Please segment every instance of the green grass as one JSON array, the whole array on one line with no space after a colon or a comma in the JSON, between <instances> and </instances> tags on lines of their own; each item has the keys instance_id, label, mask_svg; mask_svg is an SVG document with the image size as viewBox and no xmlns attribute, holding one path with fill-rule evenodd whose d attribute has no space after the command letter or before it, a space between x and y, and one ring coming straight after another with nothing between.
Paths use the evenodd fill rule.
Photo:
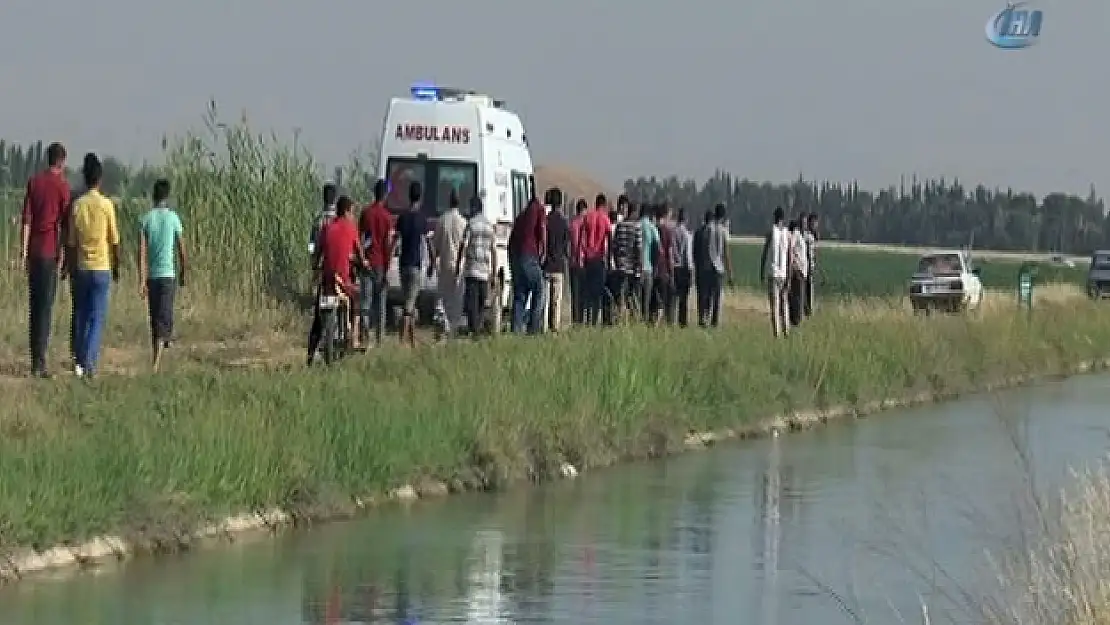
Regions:
<instances>
[{"instance_id":1,"label":"green grass","mask_svg":"<svg viewBox=\"0 0 1110 625\"><path fill-rule=\"evenodd\" d=\"M1058 370L1067 363L1105 355L1110 339L1110 319L1090 302L1046 303L1031 320L994 308L975 318L916 319L882 299L834 305L835 298L901 294L915 257L826 249L822 255L824 301L818 317L789 342L772 341L766 316L741 309L727 311L730 324L716 332L627 329L574 333L551 341L506 340L408 352L391 348L324 374L274 364L298 359L308 318L290 301L306 279L304 237L317 205L321 177L312 158L242 124L224 129L210 123L207 131L175 141L167 151L164 172L174 183L174 200L183 214L194 267L180 307L181 342L163 376L107 375L89 386L66 379L42 383L13 379L16 367L0 373L6 400L0 418L0 550L79 539L110 531L154 540L210 517L277 504L305 515L348 509L353 498L424 477L461 485L497 487L513 480L546 477L564 460L587 468L676 450L687 431L743 426L790 409L866 401L930 390L968 390L1005 375ZM134 283L126 276L112 296L105 360L125 375L146 364L146 319ZM3 362L25 360L26 285L17 271L0 274L4 324L0 324ZM284 357L265 353L269 368L230 370L227 344L253 341L284 347ZM134 258L136 217L145 206L132 188L119 203L126 260ZM735 247L739 286L758 285L758 246ZM993 262L983 266L987 286L1012 286L1016 265ZM68 303L64 292L59 298L53 357L62 363ZM10 261L15 247L15 224L4 229ZM348 179L365 182L356 163ZM204 341L219 346L189 352Z\"/></svg>"},{"instance_id":2,"label":"green grass","mask_svg":"<svg viewBox=\"0 0 1110 625\"><path fill-rule=\"evenodd\" d=\"M350 506L351 499L427 476L459 485L499 487L513 480L550 476L563 460L588 467L676 450L686 432L747 425L787 410L873 400L915 392L969 390L1006 375L1059 370L1069 363L1105 356L1110 339L1110 316L1083 300L1071 305L1046 304L1030 319L1005 309L973 318L918 319L878 301L847 308L830 307L789 341L773 341L762 315L743 317L716 332L631 329L583 332L545 341L512 339L372 355L326 373L302 370L229 372L211 368L169 377L103 378L91 385L70 381L19 385L0 415L0 545L43 545L116 531L146 537L228 513L277 504L309 515ZM1065 309L1070 323L1057 322Z\"/></svg>"}]
</instances>

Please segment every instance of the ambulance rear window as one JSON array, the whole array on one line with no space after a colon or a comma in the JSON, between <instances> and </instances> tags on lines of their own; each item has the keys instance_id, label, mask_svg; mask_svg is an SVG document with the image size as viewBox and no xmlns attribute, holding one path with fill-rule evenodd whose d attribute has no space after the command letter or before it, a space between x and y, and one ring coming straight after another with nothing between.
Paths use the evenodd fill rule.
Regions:
<instances>
[{"instance_id":1,"label":"ambulance rear window","mask_svg":"<svg viewBox=\"0 0 1110 625\"><path fill-rule=\"evenodd\" d=\"M437 179L437 193L436 202L437 214L444 212L449 206L451 190L455 190L458 196L460 209L465 213L468 209L471 200L476 194L477 167L472 163L448 162L439 162L435 168Z\"/></svg>"},{"instance_id":2,"label":"ambulance rear window","mask_svg":"<svg viewBox=\"0 0 1110 625\"><path fill-rule=\"evenodd\" d=\"M411 182L416 181L421 183L423 190L422 212L431 217L438 216L448 209L452 188L458 193L461 208L465 214L471 200L478 192L478 168L476 163L464 161L456 161L391 157L388 161L387 172L389 187L386 203L391 212L397 213L406 210L409 206L408 195Z\"/></svg>"},{"instance_id":3,"label":"ambulance rear window","mask_svg":"<svg viewBox=\"0 0 1110 625\"><path fill-rule=\"evenodd\" d=\"M390 159L389 163L387 180L388 184L388 192L386 200L386 204L390 211L396 213L407 210L409 206L408 195L411 182L416 181L426 188L426 172L425 161L402 159Z\"/></svg>"}]
</instances>

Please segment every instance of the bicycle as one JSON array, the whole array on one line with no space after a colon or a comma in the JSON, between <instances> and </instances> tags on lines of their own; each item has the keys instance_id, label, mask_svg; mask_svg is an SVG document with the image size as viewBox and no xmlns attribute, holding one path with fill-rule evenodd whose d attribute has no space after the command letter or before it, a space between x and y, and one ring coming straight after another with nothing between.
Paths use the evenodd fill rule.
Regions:
<instances>
[{"instance_id":1,"label":"bicycle","mask_svg":"<svg viewBox=\"0 0 1110 625\"><path fill-rule=\"evenodd\" d=\"M325 365L331 365L347 354L350 347L350 298L339 284L333 284L334 293L330 294L321 289L317 304L321 317L323 331L321 342L321 351Z\"/></svg>"}]
</instances>

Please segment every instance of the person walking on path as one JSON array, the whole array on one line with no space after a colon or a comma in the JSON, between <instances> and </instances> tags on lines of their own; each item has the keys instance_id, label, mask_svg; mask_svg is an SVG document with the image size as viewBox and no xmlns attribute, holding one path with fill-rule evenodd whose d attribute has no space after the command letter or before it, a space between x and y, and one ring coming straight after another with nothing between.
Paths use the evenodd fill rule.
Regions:
<instances>
[{"instance_id":1,"label":"person walking on path","mask_svg":"<svg viewBox=\"0 0 1110 625\"><path fill-rule=\"evenodd\" d=\"M430 243L427 231L427 220L421 211L422 185L414 180L409 186L409 198L410 208L399 216L396 223L396 228L390 250L398 249L399 278L403 302L403 309L400 339L402 343L407 341L410 347L415 348L415 325L417 299L423 282L422 261L426 251L431 256Z\"/></svg>"},{"instance_id":2,"label":"person walking on path","mask_svg":"<svg viewBox=\"0 0 1110 625\"><path fill-rule=\"evenodd\" d=\"M644 275L643 268L643 225L639 215L639 207L630 202L627 216L616 225L612 238L611 255L610 292L612 296L612 303L606 323L613 324L626 317L633 321L637 314L643 312L642 280Z\"/></svg>"},{"instance_id":3,"label":"person walking on path","mask_svg":"<svg viewBox=\"0 0 1110 625\"><path fill-rule=\"evenodd\" d=\"M704 313L707 317L704 324L699 320L700 325L719 326L720 310L724 283L732 284L732 271L726 208L724 204L717 204L714 209L712 220L708 223L705 238L705 249L706 263L702 280L705 286L706 299L703 304Z\"/></svg>"},{"instance_id":4,"label":"person walking on path","mask_svg":"<svg viewBox=\"0 0 1110 625\"><path fill-rule=\"evenodd\" d=\"M154 185L152 191L153 207L140 218L139 272L140 296L147 300L151 332L152 358L152 370L158 371L164 349L171 347L173 337L174 303L177 286L185 287L186 258L182 221L176 211L169 206L170 182L160 178Z\"/></svg>"},{"instance_id":5,"label":"person walking on path","mask_svg":"<svg viewBox=\"0 0 1110 625\"><path fill-rule=\"evenodd\" d=\"M545 327L555 334L562 330L564 293L567 287L566 278L569 267L571 251L570 225L563 211L563 194L559 188L553 187L546 192L546 203L549 209L546 219L546 249L544 265L546 311L543 317Z\"/></svg>"},{"instance_id":6,"label":"person walking on path","mask_svg":"<svg viewBox=\"0 0 1110 625\"><path fill-rule=\"evenodd\" d=\"M386 277L392 256L391 239L393 232L393 224L392 217L386 205L387 185L385 180L380 179L375 182L374 193L374 202L363 210L360 216L359 227L363 251L367 255L370 268L360 276L360 285L361 333L365 341L369 341L371 326L375 335L375 344L381 347L386 323Z\"/></svg>"},{"instance_id":7,"label":"person walking on path","mask_svg":"<svg viewBox=\"0 0 1110 625\"><path fill-rule=\"evenodd\" d=\"M808 261L805 250L806 246L805 241L800 229L799 221L795 220L788 225L789 239L788 296L790 325L797 327L804 317L804 292L808 269Z\"/></svg>"},{"instance_id":8,"label":"person walking on path","mask_svg":"<svg viewBox=\"0 0 1110 625\"><path fill-rule=\"evenodd\" d=\"M674 229L674 283L675 289L674 300L677 311L677 322L680 327L686 327L688 323L689 296L693 282L694 261L693 256L693 236L688 227L685 209L681 207L678 212L677 223Z\"/></svg>"},{"instance_id":9,"label":"person walking on path","mask_svg":"<svg viewBox=\"0 0 1110 625\"><path fill-rule=\"evenodd\" d=\"M579 198L575 206L575 214L569 222L568 231L570 253L568 263L571 300L571 307L572 323L576 325L583 323L583 269L582 226L588 206L585 199Z\"/></svg>"},{"instance_id":10,"label":"person walking on path","mask_svg":"<svg viewBox=\"0 0 1110 625\"><path fill-rule=\"evenodd\" d=\"M808 262L808 271L805 286L805 313L807 317L812 316L814 304L815 292L814 284L817 276L818 225L819 219L817 213L809 213L803 231L806 243L806 251Z\"/></svg>"},{"instance_id":11,"label":"person walking on path","mask_svg":"<svg viewBox=\"0 0 1110 625\"><path fill-rule=\"evenodd\" d=\"M513 288L513 308L511 326L513 333L523 333L527 327L528 334L537 334L541 332L543 323L544 297L542 264L547 245L545 207L533 196L526 209L515 219L509 242L509 251Z\"/></svg>"},{"instance_id":12,"label":"person walking on path","mask_svg":"<svg viewBox=\"0 0 1110 625\"><path fill-rule=\"evenodd\" d=\"M603 310L607 309L605 294L607 278L607 262L610 255L611 231L611 224L608 214L607 197L603 194L598 194L595 199L595 207L584 214L579 233L580 255L583 264L581 289L583 301L583 311L582 320L584 324L597 325L601 322Z\"/></svg>"},{"instance_id":13,"label":"person walking on path","mask_svg":"<svg viewBox=\"0 0 1110 625\"><path fill-rule=\"evenodd\" d=\"M452 189L449 195L448 209L438 219L433 236L434 260L437 266L437 289L445 312L444 339L458 332L462 324L463 306L463 282L456 269L459 252L468 221L460 214L460 201L457 191Z\"/></svg>"},{"instance_id":14,"label":"person walking on path","mask_svg":"<svg viewBox=\"0 0 1110 625\"><path fill-rule=\"evenodd\" d=\"M784 225L784 210L780 207L775 207L772 228L766 237L761 256L760 275L766 280L773 335L785 337L790 332L787 317L787 284L789 257L789 235Z\"/></svg>"},{"instance_id":15,"label":"person walking on path","mask_svg":"<svg viewBox=\"0 0 1110 625\"><path fill-rule=\"evenodd\" d=\"M75 272L73 261L76 257L76 251L68 245L69 238L68 233L73 206L77 199L88 190L83 187L83 177L81 185L70 192L70 201L66 208L65 217L62 222L61 244L64 248L61 276L62 281L68 281L70 293L69 349L71 370L76 371L77 336L76 307L77 298L76 293L76 280L72 279ZM89 152L83 157L82 172L95 165L100 165L101 161L95 153Z\"/></svg>"},{"instance_id":16,"label":"person walking on path","mask_svg":"<svg viewBox=\"0 0 1110 625\"><path fill-rule=\"evenodd\" d=\"M480 198L474 197L471 201L470 217L463 235L456 260L456 274L461 275L465 283L464 304L471 338L478 338L483 331L486 307L494 293L493 286L495 282L498 270L495 248L495 229L485 215ZM501 306L500 299L496 298L494 305Z\"/></svg>"},{"instance_id":17,"label":"person walking on path","mask_svg":"<svg viewBox=\"0 0 1110 625\"><path fill-rule=\"evenodd\" d=\"M96 373L100 353L102 334L107 317L111 283L119 278L119 237L115 206L99 189L103 173L100 162L88 163L83 173L87 190L74 204L68 234L69 244L75 251L76 308L77 348L75 372L78 377L93 377Z\"/></svg>"},{"instance_id":18,"label":"person walking on path","mask_svg":"<svg viewBox=\"0 0 1110 625\"><path fill-rule=\"evenodd\" d=\"M660 251L660 235L657 223L657 206L652 204L644 204L641 211L640 227L641 231L641 280L639 292L640 300L638 307L644 322L648 324L654 323L655 315L655 303L659 300L655 288L655 261Z\"/></svg>"},{"instance_id":19,"label":"person walking on path","mask_svg":"<svg viewBox=\"0 0 1110 625\"><path fill-rule=\"evenodd\" d=\"M51 377L46 366L57 280L65 258L63 231L70 199L70 190L64 174L66 152L61 143L51 143L47 149L47 168L34 176L28 181L21 214L20 267L27 275L29 300L28 334L32 376L43 378Z\"/></svg>"}]
</instances>

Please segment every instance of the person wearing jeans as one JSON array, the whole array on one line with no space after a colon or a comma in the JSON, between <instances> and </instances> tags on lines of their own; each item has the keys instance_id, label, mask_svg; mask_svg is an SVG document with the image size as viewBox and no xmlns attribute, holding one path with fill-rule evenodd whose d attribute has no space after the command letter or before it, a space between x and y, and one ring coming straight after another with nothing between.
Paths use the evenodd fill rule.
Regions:
<instances>
[{"instance_id":1,"label":"person wearing jeans","mask_svg":"<svg viewBox=\"0 0 1110 625\"><path fill-rule=\"evenodd\" d=\"M542 315L544 300L544 279L541 265L538 258L534 256L523 256L512 266L513 298L513 310L511 328L514 333L520 333L526 330L530 334L539 334L542 330Z\"/></svg>"},{"instance_id":2,"label":"person wearing jeans","mask_svg":"<svg viewBox=\"0 0 1110 625\"><path fill-rule=\"evenodd\" d=\"M75 372L79 377L94 376L98 365L103 328L107 318L110 286L113 280L118 280L119 254L119 236L114 204L99 191L103 167L97 162L86 162L83 173L88 191L74 203L68 233L68 243L76 255L75 262L76 359Z\"/></svg>"},{"instance_id":3,"label":"person wearing jeans","mask_svg":"<svg viewBox=\"0 0 1110 625\"><path fill-rule=\"evenodd\" d=\"M526 209L515 220L509 243L509 251L513 288L513 312L511 326L513 333L524 332L526 324L529 334L539 334L542 330L544 305L542 257L546 249L546 218L544 206L534 197Z\"/></svg>"},{"instance_id":4,"label":"person wearing jeans","mask_svg":"<svg viewBox=\"0 0 1110 625\"><path fill-rule=\"evenodd\" d=\"M62 144L54 143L47 147L48 168L32 177L28 182L21 217L20 260L27 275L29 291L29 343L32 375L45 378L51 376L47 371L47 354L52 321L52 314L59 270L64 254L60 244L70 197L69 187L64 172L66 152Z\"/></svg>"},{"instance_id":5,"label":"person wearing jeans","mask_svg":"<svg viewBox=\"0 0 1110 625\"><path fill-rule=\"evenodd\" d=\"M392 217L385 203L388 188L385 180L380 179L375 182L374 193L374 202L363 210L360 216L359 224L362 246L370 265L370 270L360 276L361 288L360 293L362 300L360 307L362 314L361 322L363 339L368 342L371 325L375 328L375 344L381 345L385 328L387 283L386 276L392 256L392 238L393 228Z\"/></svg>"}]
</instances>

